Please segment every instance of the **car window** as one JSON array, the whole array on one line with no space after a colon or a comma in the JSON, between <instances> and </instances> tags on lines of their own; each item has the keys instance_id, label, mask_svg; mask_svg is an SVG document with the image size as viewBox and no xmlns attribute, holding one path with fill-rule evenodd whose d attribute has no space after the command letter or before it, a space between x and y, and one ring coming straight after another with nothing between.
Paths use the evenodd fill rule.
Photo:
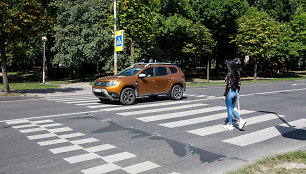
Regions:
<instances>
[{"instance_id":1,"label":"car window","mask_svg":"<svg viewBox=\"0 0 306 174\"><path fill-rule=\"evenodd\" d=\"M117 76L133 76L139 72L143 67L131 67L129 68L128 68L118 73Z\"/></svg>"},{"instance_id":2,"label":"car window","mask_svg":"<svg viewBox=\"0 0 306 174\"><path fill-rule=\"evenodd\" d=\"M166 67L156 67L156 71L154 72L156 72L156 76L163 76L168 75L168 71L167 71Z\"/></svg>"},{"instance_id":3,"label":"car window","mask_svg":"<svg viewBox=\"0 0 306 174\"><path fill-rule=\"evenodd\" d=\"M153 67L149 67L151 68L148 68L142 71L141 74L146 74L146 77L153 77L154 75L154 73L153 69L154 71Z\"/></svg>"},{"instance_id":4,"label":"car window","mask_svg":"<svg viewBox=\"0 0 306 174\"><path fill-rule=\"evenodd\" d=\"M174 67L169 67L170 70L172 74L177 73L177 69Z\"/></svg>"}]
</instances>

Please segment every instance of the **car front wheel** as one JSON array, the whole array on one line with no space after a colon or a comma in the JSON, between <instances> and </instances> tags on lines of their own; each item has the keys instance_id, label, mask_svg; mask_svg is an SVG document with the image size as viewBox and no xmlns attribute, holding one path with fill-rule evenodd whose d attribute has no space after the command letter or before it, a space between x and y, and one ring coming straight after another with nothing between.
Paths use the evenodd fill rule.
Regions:
<instances>
[{"instance_id":1,"label":"car front wheel","mask_svg":"<svg viewBox=\"0 0 306 174\"><path fill-rule=\"evenodd\" d=\"M121 92L120 97L120 103L124 105L132 105L135 101L136 96L135 95L135 91L131 88L126 88Z\"/></svg>"},{"instance_id":2,"label":"car front wheel","mask_svg":"<svg viewBox=\"0 0 306 174\"><path fill-rule=\"evenodd\" d=\"M182 99L183 95L183 89L180 85L176 85L172 88L171 93L170 95L171 99L175 100L179 100Z\"/></svg>"}]
</instances>

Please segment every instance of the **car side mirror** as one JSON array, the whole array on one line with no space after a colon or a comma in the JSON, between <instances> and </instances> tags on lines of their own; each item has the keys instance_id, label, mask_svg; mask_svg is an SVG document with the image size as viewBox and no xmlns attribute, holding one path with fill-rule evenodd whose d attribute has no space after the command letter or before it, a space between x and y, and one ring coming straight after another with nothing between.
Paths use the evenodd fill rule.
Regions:
<instances>
[{"instance_id":1,"label":"car side mirror","mask_svg":"<svg viewBox=\"0 0 306 174\"><path fill-rule=\"evenodd\" d=\"M137 77L142 78L146 77L146 74L138 74L140 75Z\"/></svg>"}]
</instances>

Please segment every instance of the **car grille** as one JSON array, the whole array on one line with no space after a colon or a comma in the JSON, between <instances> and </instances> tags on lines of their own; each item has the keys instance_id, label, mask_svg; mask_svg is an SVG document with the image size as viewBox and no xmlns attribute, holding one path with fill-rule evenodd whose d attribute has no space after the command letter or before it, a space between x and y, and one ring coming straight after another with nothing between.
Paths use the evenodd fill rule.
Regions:
<instances>
[{"instance_id":1,"label":"car grille","mask_svg":"<svg viewBox=\"0 0 306 174\"><path fill-rule=\"evenodd\" d=\"M95 81L94 86L108 87L107 86L107 82L105 81Z\"/></svg>"}]
</instances>

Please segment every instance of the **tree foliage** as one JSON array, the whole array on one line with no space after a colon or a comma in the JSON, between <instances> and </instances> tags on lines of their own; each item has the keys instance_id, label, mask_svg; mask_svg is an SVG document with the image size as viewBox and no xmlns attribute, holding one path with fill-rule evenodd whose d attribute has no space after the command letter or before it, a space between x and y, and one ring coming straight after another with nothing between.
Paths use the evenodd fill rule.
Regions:
<instances>
[{"instance_id":1,"label":"tree foliage","mask_svg":"<svg viewBox=\"0 0 306 174\"><path fill-rule=\"evenodd\" d=\"M46 17L43 12L41 4L34 0L2 0L0 3L1 12L0 10L0 39L1 59L1 63L3 78L4 91L8 93L10 92L7 75L7 51L10 51L13 45L17 42L23 39L27 39L34 35L38 35L47 29L48 25L53 22L51 18Z\"/></svg>"}]
</instances>

